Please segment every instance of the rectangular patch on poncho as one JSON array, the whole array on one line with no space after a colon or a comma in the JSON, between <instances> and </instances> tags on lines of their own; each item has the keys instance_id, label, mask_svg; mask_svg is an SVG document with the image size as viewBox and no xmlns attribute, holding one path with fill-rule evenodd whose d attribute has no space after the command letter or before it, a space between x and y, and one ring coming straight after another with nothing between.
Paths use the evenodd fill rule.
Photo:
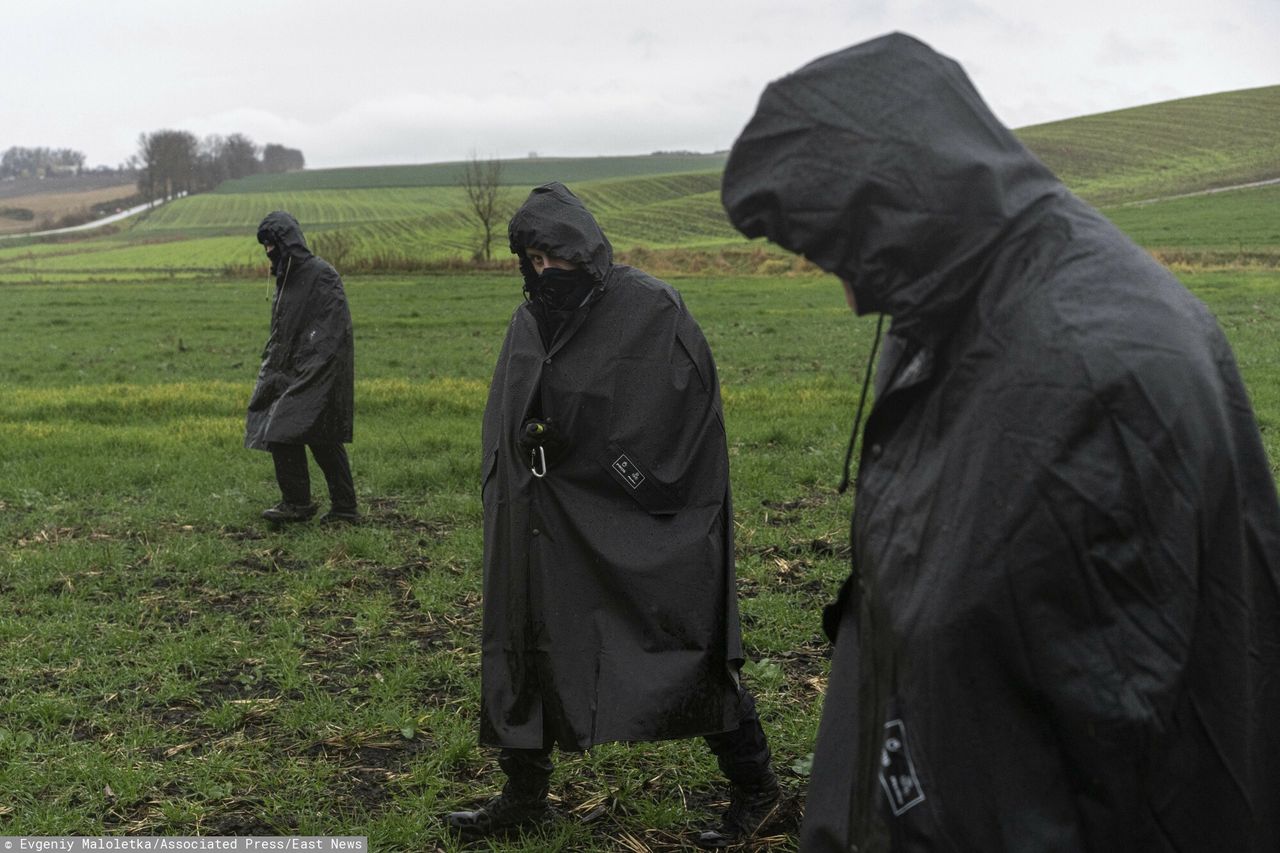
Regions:
<instances>
[{"instance_id":1,"label":"rectangular patch on poncho","mask_svg":"<svg viewBox=\"0 0 1280 853\"><path fill-rule=\"evenodd\" d=\"M643 473L633 463L626 454L621 454L612 464L613 469L621 476L623 481L633 489L638 488L646 479Z\"/></svg>"},{"instance_id":2,"label":"rectangular patch on poncho","mask_svg":"<svg viewBox=\"0 0 1280 853\"><path fill-rule=\"evenodd\" d=\"M893 814L897 816L924 801L925 797L907 746L905 728L902 720L893 720L886 723L879 778Z\"/></svg>"},{"instance_id":3,"label":"rectangular patch on poncho","mask_svg":"<svg viewBox=\"0 0 1280 853\"><path fill-rule=\"evenodd\" d=\"M600 459L601 464L606 468L614 481L647 512L656 515L670 515L677 512L682 504L679 494L666 486L653 476L651 468L638 462L636 453L614 444L609 447L608 456Z\"/></svg>"}]
</instances>

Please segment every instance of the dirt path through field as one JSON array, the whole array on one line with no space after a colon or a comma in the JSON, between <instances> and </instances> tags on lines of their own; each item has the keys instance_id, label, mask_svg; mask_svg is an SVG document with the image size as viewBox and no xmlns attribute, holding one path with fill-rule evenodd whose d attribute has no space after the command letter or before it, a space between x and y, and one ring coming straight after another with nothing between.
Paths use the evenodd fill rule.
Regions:
<instances>
[{"instance_id":1,"label":"dirt path through field","mask_svg":"<svg viewBox=\"0 0 1280 853\"><path fill-rule=\"evenodd\" d=\"M1121 207L1140 206L1177 199L1195 197L1230 191L1280 184L1280 177L1265 180L1209 189L1186 193L1127 202L1117 205Z\"/></svg>"},{"instance_id":2,"label":"dirt path through field","mask_svg":"<svg viewBox=\"0 0 1280 853\"><path fill-rule=\"evenodd\" d=\"M26 237L35 237L70 233L89 230L124 219L142 212L159 206L165 203L162 199L158 201L142 204L97 220L75 226L32 232L25 232L6 234L0 234L0 239Z\"/></svg>"}]
</instances>

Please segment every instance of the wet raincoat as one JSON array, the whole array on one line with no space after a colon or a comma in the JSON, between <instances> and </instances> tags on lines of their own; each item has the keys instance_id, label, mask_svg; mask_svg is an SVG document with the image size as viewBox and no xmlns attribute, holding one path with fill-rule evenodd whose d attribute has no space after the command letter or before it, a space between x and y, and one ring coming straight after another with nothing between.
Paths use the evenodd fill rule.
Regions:
<instances>
[{"instance_id":1,"label":"wet raincoat","mask_svg":"<svg viewBox=\"0 0 1280 853\"><path fill-rule=\"evenodd\" d=\"M1064 187L989 112L959 66L905 35L892 35L825 57L770 85L729 156L722 195L731 220L748 236L766 236L851 283L860 312L883 312L893 319L862 444L853 523L853 576L845 591L800 846L803 851L1280 851L1280 513L1266 455L1233 356L1213 316L1159 264Z\"/></svg>"},{"instance_id":2,"label":"wet raincoat","mask_svg":"<svg viewBox=\"0 0 1280 853\"><path fill-rule=\"evenodd\" d=\"M590 213L566 187L554 183L535 190L510 223L510 241L529 287L537 281L523 248L537 248L588 269L595 285L550 345L544 343L531 301L515 310L496 367L483 421L484 595L481 743L502 747L584 749L602 742L671 739L731 730L737 726L736 672L741 660L726 440L715 365L705 339L674 288L635 269L612 263L612 248ZM545 477L533 476L530 455L517 445L525 421L534 418L551 419L560 438L555 449L547 449Z\"/></svg>"},{"instance_id":3,"label":"wet raincoat","mask_svg":"<svg viewBox=\"0 0 1280 853\"><path fill-rule=\"evenodd\" d=\"M343 444L352 440L354 388L354 352L352 322L341 278L332 266L310 252L299 225L292 215L280 211L269 214L259 226L259 240L272 242L282 250L273 265L276 281L269 338L246 418L245 447L268 451L270 443L297 444Z\"/></svg>"}]
</instances>

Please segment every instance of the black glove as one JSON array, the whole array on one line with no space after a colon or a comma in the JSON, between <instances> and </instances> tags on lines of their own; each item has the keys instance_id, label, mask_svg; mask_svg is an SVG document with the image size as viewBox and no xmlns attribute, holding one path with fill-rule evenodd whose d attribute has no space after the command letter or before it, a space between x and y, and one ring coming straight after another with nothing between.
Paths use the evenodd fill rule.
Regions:
<instances>
[{"instance_id":1,"label":"black glove","mask_svg":"<svg viewBox=\"0 0 1280 853\"><path fill-rule=\"evenodd\" d=\"M858 582L852 573L842 584L835 600L824 607L822 617L822 623L824 632L833 645L836 641L845 611L850 605L851 597L856 608L859 597L857 588Z\"/></svg>"}]
</instances>

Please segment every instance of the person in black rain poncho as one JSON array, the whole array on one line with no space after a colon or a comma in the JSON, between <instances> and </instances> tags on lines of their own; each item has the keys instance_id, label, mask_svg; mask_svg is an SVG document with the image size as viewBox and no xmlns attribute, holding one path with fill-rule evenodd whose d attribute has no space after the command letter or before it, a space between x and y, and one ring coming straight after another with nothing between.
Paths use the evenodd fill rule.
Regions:
<instances>
[{"instance_id":1,"label":"person in black rain poncho","mask_svg":"<svg viewBox=\"0 0 1280 853\"><path fill-rule=\"evenodd\" d=\"M1280 849L1280 509L1248 397L1216 319L1174 277L1062 184L990 113L958 64L897 33L824 57L770 85L730 154L721 192L730 219L746 236L765 236L843 279L851 307L891 318L861 450L852 530L853 574L831 616L836 644L802 827L802 851L1222 851L1272 853Z\"/></svg>"},{"instance_id":2,"label":"person in black rain poncho","mask_svg":"<svg viewBox=\"0 0 1280 853\"><path fill-rule=\"evenodd\" d=\"M631 267L612 264L612 248L591 214L565 186L555 182L535 189L509 224L510 247L519 258L527 299L513 314L493 378L483 422L484 590L481 744L500 748L499 763L508 778L501 794L477 810L450 814L448 824L465 835L480 836L545 820L552 746L578 751L610 741L650 741L704 736L731 784L731 804L719 828L701 833L698 844L719 847L750 835L773 813L780 793L752 696L739 685L740 650L726 438L715 363L700 329L672 287Z\"/></svg>"},{"instance_id":3,"label":"person in black rain poncho","mask_svg":"<svg viewBox=\"0 0 1280 853\"><path fill-rule=\"evenodd\" d=\"M263 517L277 524L309 520L318 509L311 499L306 450L308 446L325 477L332 505L321 521L328 523L350 523L358 520L357 502L349 461L343 443L353 440L354 354L352 323L342 281L333 267L309 251L298 221L287 212L277 211L265 216L256 233L268 256L276 281L270 331L256 385L247 410L245 447L271 452L283 501L261 513Z\"/></svg>"}]
</instances>

